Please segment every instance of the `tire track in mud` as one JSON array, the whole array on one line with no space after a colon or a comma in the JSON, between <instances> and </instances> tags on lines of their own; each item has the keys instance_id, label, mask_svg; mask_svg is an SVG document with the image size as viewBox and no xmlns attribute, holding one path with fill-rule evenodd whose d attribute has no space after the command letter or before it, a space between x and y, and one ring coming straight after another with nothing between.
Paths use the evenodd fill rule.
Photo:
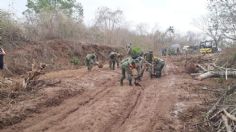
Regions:
<instances>
[{"instance_id":1,"label":"tire track in mud","mask_svg":"<svg viewBox=\"0 0 236 132\"><path fill-rule=\"evenodd\" d=\"M147 95L147 89L150 89L146 87L142 93L142 95L140 95L138 104L132 110L129 116L125 121L120 127L120 131L140 131L140 128L138 127L144 127L146 123L149 124L150 124L148 120L149 120L155 116L151 113L155 110L154 109L152 105L155 104L150 102L154 102L156 101L152 98L156 96L156 94L151 95ZM148 130L146 128L142 130L144 131ZM153 99L154 100L149 100L149 99ZM146 99L149 98L148 100Z\"/></svg>"},{"instance_id":2,"label":"tire track in mud","mask_svg":"<svg viewBox=\"0 0 236 132\"><path fill-rule=\"evenodd\" d=\"M159 79L146 80L148 81L144 83L145 90L142 93L142 99L141 97L140 102L132 111L132 113L122 126L121 126L119 131L122 132L127 132L131 131L141 132L145 131L146 132L156 131L156 127L160 122L159 120L165 116L165 118L169 118L169 112L172 107L175 103L176 97L172 91L174 91L170 88L173 87L175 81L175 77L172 73L174 66L170 64L166 66L167 74L167 75Z\"/></svg>"},{"instance_id":3,"label":"tire track in mud","mask_svg":"<svg viewBox=\"0 0 236 132\"><path fill-rule=\"evenodd\" d=\"M110 132L119 130L122 125L126 123L126 121L130 118L132 113L137 105L139 104L142 94L142 90L141 90L136 87L134 88L133 88L132 92L134 92L137 94L133 94L133 98L132 95L128 97L128 101L127 99L126 102L130 102L130 105L125 109L121 111L120 110L121 116L117 117L117 119L113 120L112 121L111 125L110 125L103 131L108 132Z\"/></svg>"},{"instance_id":4,"label":"tire track in mud","mask_svg":"<svg viewBox=\"0 0 236 132\"><path fill-rule=\"evenodd\" d=\"M109 90L108 87L105 88L99 91L93 96L89 97L86 101L80 103L80 105L79 103L77 107L71 110L67 113L65 114L68 116L65 116L60 119L59 120L61 121L71 114L78 110L82 107L88 106L93 104L105 95L109 93L110 92L110 88Z\"/></svg>"},{"instance_id":5,"label":"tire track in mud","mask_svg":"<svg viewBox=\"0 0 236 132\"><path fill-rule=\"evenodd\" d=\"M103 130L106 132L111 132L119 130L126 122L130 117L131 119L131 116L134 111L139 104L143 95L144 86L140 85L141 86L137 86L129 87L133 89L132 92L136 92L136 93L133 98L132 96L126 97L129 99L125 101L128 102L130 102L130 104L128 108L124 110L120 111L120 112L122 115L117 118L119 119L113 119L111 125L110 125Z\"/></svg>"},{"instance_id":6,"label":"tire track in mud","mask_svg":"<svg viewBox=\"0 0 236 132\"><path fill-rule=\"evenodd\" d=\"M47 130L51 127L57 125L58 123L59 122L65 119L70 115L82 108L85 107L87 107L87 105L91 105L93 104L105 95L109 93L111 90L109 87L109 86L114 84L114 81L103 80L100 85L105 85L105 87L98 86L95 90L88 91L83 93L83 95L79 95L75 96L72 98L67 99L66 102L65 102L60 105L56 107L51 110L50 109L48 110L47 108L43 110L44 112L45 110L46 114L44 114L40 117L38 117L35 119L31 119L24 121L27 123L25 124L22 122L23 125L19 124L19 126L16 125L16 127L5 131L15 131L14 129L18 128L17 127L20 128L20 127L24 129L24 131L43 131ZM91 74L82 73L79 77L77 76L76 78L83 77L87 78L94 77L94 75L99 78L97 71L96 71ZM71 106L63 108L64 104L66 106ZM68 77L71 79L74 77ZM63 111L59 110L62 109L63 109ZM66 77L67 79L69 78L67 77ZM79 99L79 103L78 101Z\"/></svg>"},{"instance_id":7,"label":"tire track in mud","mask_svg":"<svg viewBox=\"0 0 236 132\"><path fill-rule=\"evenodd\" d=\"M45 113L41 116L37 118L36 116L29 120L18 125L19 130L26 131L59 131L81 131L114 132L141 132L162 131L162 126L164 126L165 121L170 119L170 111L173 105L175 105L177 96L173 88L175 84L174 82L179 80L174 74L178 67L177 67L167 60L168 64L165 68L167 73L160 79L150 79L147 77L140 83L142 87L130 87L126 86L120 87L118 83L118 71L103 70L93 71L87 74L83 73L78 76L73 76L68 79L71 80L79 82L87 81L85 82L89 84L94 83L94 88L87 90L82 94L66 100L60 105L54 108L44 109Z\"/></svg>"},{"instance_id":8,"label":"tire track in mud","mask_svg":"<svg viewBox=\"0 0 236 132\"><path fill-rule=\"evenodd\" d=\"M53 125L50 125L50 128L57 125L58 125L58 122L57 121L61 122L62 121L75 112L83 108L83 107L87 107L94 104L97 101L103 97L111 91L111 89L109 89L109 85L110 85L114 82L104 81L105 83L102 82L102 84L106 85L106 87L98 87L99 90L92 95L87 97L89 98L84 101L76 105L77 107L74 108L65 113L64 116L63 116L55 121L54 120ZM49 128L45 128L47 129L44 129L44 131L48 130ZM78 99L78 101L80 97L81 98L79 95ZM91 75L87 76L90 77L91 77ZM75 100L75 98L71 99L74 100Z\"/></svg>"},{"instance_id":9,"label":"tire track in mud","mask_svg":"<svg viewBox=\"0 0 236 132\"><path fill-rule=\"evenodd\" d=\"M117 106L109 106L108 104L108 108L116 107L114 108L117 109L120 105L121 109L114 114L108 118L103 120L104 121L100 121L100 123L107 122L105 126L99 125L96 126L103 126L100 128L96 130L100 131L108 131L112 130L112 126L118 122L123 122L124 124L124 119L128 118L130 114L133 110L137 104L138 101L141 94L141 91L136 89L137 88L135 88L127 87L123 88L125 92L118 96L117 98L118 102L119 100L123 100L124 101L120 101ZM74 110L69 116L74 113L80 111L84 111L80 109L85 109L89 110L90 108L88 107L93 107L93 105L97 105L101 104L98 102L105 102L110 101L108 100L113 98L108 96L113 96L117 94L113 92L119 92L120 87L109 87L111 88L106 91L105 89L99 96L101 97L97 97L96 95L96 100L93 100L85 106L79 109ZM63 127L58 129L57 127L51 127L52 129L47 130L50 131L60 131L62 128L64 132L64 130ZM121 107L122 102L130 105L125 105L125 107ZM86 125L86 122L80 124L88 127L90 125ZM87 119L82 119L88 121L92 118L85 118ZM93 109L90 110L93 111L96 113L97 112ZM122 96L126 99L125 100L121 97L119 97L120 96ZM125 111L129 112L126 114L122 114L127 112L123 112ZM94 127L92 126L91 125L92 129L89 130L93 130ZM92 124L96 122L92 121L91 121ZM105 110L103 109L102 111L106 111L106 108ZM114 82L111 82L111 84L113 83L114 85ZM90 114L92 113L88 114L86 115L92 115ZM57 125L62 126L62 125L57 124ZM81 116L76 115L79 117ZM81 123L77 122L79 123L77 125ZM102 99L105 98L107 99ZM134 107L129 107L132 106Z\"/></svg>"},{"instance_id":10,"label":"tire track in mud","mask_svg":"<svg viewBox=\"0 0 236 132\"><path fill-rule=\"evenodd\" d=\"M64 120L70 116L70 115L84 107L87 107L87 105L90 105L91 101L93 101L95 99L103 97L107 92L107 88L106 87L105 92L103 90L105 89L102 89L95 94L95 95L90 97L84 101L83 101L72 108L71 107L68 111L67 109L66 112L63 110L64 112L60 114L57 114L53 117L54 116L50 116L46 119L46 123L40 124L36 124L33 126L23 131L29 131L29 132L37 130L35 131L45 131L54 126L58 125L59 123L60 122ZM49 126L45 124L50 124L50 126ZM50 119L52 118L54 118L54 120ZM73 100L75 99L77 98L73 98ZM79 100L80 96L78 99ZM100 97L97 97L98 96Z\"/></svg>"},{"instance_id":11,"label":"tire track in mud","mask_svg":"<svg viewBox=\"0 0 236 132\"><path fill-rule=\"evenodd\" d=\"M111 93L106 95L102 98L92 105L84 107L75 113L70 115L67 120L62 121L58 127L57 126L50 129L49 131L72 131L76 130L85 131L107 131L111 130L111 126L122 120L123 116L127 114L122 114L125 113L130 109L132 109L131 107L134 101L135 97L137 97L138 91L133 89L129 87L120 88L119 90L119 87L113 87ZM73 122L75 123L71 123L71 120L75 121Z\"/></svg>"},{"instance_id":12,"label":"tire track in mud","mask_svg":"<svg viewBox=\"0 0 236 132\"><path fill-rule=\"evenodd\" d=\"M96 94L85 101L80 103L76 105L76 107L71 109L67 112L63 114L64 115L59 118L53 121L53 124L52 121L48 124L52 124L50 126L50 128L59 124L59 122L63 121L65 119L72 114L77 111L84 107L86 107L93 104L98 100L101 98L110 91L108 88L104 88L106 89L103 89L97 92ZM41 131L45 131L49 129L49 127L45 128L39 128L43 130ZM30 129L29 132L31 131Z\"/></svg>"},{"instance_id":13,"label":"tire track in mud","mask_svg":"<svg viewBox=\"0 0 236 132\"><path fill-rule=\"evenodd\" d=\"M137 96L136 100L134 104L131 108L127 115L126 117L125 115L125 118L121 124L120 127L122 127L123 123L124 125L128 118L129 119L131 116L131 114L137 105L140 100L141 92L139 92L139 94Z\"/></svg>"}]
</instances>

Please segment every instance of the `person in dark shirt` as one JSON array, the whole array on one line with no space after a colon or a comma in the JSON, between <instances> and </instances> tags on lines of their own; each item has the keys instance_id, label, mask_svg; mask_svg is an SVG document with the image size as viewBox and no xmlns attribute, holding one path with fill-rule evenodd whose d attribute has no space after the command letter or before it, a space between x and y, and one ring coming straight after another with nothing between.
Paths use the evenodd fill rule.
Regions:
<instances>
[{"instance_id":1,"label":"person in dark shirt","mask_svg":"<svg viewBox=\"0 0 236 132\"><path fill-rule=\"evenodd\" d=\"M3 48L0 48L0 70L3 70L4 68L4 55L6 54Z\"/></svg>"}]
</instances>

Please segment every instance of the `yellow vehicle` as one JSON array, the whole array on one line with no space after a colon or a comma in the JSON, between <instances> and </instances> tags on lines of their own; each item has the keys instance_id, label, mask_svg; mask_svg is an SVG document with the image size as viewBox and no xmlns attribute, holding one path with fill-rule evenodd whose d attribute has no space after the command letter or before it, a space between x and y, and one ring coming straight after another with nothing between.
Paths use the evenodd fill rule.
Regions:
<instances>
[{"instance_id":1,"label":"yellow vehicle","mask_svg":"<svg viewBox=\"0 0 236 132\"><path fill-rule=\"evenodd\" d=\"M215 41L211 40L209 41L204 41L200 43L200 53L204 54L208 54L217 52L218 50L217 45L213 42Z\"/></svg>"}]
</instances>

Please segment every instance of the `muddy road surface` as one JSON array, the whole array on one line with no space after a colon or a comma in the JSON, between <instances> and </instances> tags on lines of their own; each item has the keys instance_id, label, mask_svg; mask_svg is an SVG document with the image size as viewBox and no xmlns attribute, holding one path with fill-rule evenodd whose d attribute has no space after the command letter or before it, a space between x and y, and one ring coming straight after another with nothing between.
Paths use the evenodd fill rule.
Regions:
<instances>
[{"instance_id":1,"label":"muddy road surface","mask_svg":"<svg viewBox=\"0 0 236 132\"><path fill-rule=\"evenodd\" d=\"M61 83L44 89L48 94L48 96L53 96L55 89L78 89L82 91L75 95L64 99L57 105L49 107L42 107L38 112L31 115L21 122L3 129L0 131L7 132L17 131L32 132L44 131L51 132L146 132L179 131L183 131L184 126L184 122L178 118L180 113L185 109L194 105L197 105L198 100L193 100L195 95L187 92L182 88L187 85L189 86L195 82L186 74L182 71L182 67L178 66L173 62L173 58L169 58L165 60L167 65L165 66L163 78L155 79L150 79L147 72L140 83L141 86L128 86L128 82L126 79L123 87L119 86L120 73L120 69L112 71L107 67L102 69L94 68L91 72L87 72L85 68L74 70L68 70L50 73L46 74L41 78L46 79L56 79L61 80ZM191 95L193 98L189 99Z\"/></svg>"}]
</instances>

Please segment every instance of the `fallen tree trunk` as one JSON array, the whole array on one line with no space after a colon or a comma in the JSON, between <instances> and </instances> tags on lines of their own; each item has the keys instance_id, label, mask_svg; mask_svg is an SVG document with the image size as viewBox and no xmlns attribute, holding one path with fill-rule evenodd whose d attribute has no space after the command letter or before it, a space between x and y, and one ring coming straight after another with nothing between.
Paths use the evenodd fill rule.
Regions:
<instances>
[{"instance_id":1,"label":"fallen tree trunk","mask_svg":"<svg viewBox=\"0 0 236 132\"><path fill-rule=\"evenodd\" d=\"M222 71L209 71L207 72L202 74L197 77L196 78L196 79L201 80L208 78L215 77L222 77L226 76L229 77L236 78L236 71L226 71L228 72Z\"/></svg>"}]
</instances>

